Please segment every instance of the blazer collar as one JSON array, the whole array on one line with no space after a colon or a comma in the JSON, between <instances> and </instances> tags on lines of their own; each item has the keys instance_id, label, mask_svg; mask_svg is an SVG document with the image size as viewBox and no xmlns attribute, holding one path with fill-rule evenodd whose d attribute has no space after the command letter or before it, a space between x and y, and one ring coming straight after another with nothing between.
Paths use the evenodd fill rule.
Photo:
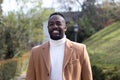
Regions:
<instances>
[{"instance_id":1,"label":"blazer collar","mask_svg":"<svg viewBox=\"0 0 120 80\"><path fill-rule=\"evenodd\" d=\"M64 54L63 66L63 70L64 69L70 58L72 54L73 50L72 46L72 42L70 40L66 39L65 49Z\"/></svg>"},{"instance_id":2,"label":"blazer collar","mask_svg":"<svg viewBox=\"0 0 120 80\"><path fill-rule=\"evenodd\" d=\"M64 54L63 65L63 69L64 69L70 58L72 54L73 49L72 48L72 42L70 40L66 39L65 46ZM43 49L43 54L42 54L47 68L50 73L50 43L48 42L44 44Z\"/></svg>"},{"instance_id":3,"label":"blazer collar","mask_svg":"<svg viewBox=\"0 0 120 80\"><path fill-rule=\"evenodd\" d=\"M50 74L50 49L49 51L50 47L50 43L48 42L46 43L45 43L43 47L43 51L42 55L45 62L47 68Z\"/></svg>"}]
</instances>

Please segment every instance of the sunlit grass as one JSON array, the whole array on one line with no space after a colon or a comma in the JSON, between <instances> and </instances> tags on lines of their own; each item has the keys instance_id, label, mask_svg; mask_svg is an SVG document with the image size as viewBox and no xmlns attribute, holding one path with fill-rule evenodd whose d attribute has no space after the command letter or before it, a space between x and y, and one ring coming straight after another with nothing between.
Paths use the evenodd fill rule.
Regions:
<instances>
[{"instance_id":1,"label":"sunlit grass","mask_svg":"<svg viewBox=\"0 0 120 80\"><path fill-rule=\"evenodd\" d=\"M87 46L88 51L90 54L91 63L93 64L97 64L105 66L120 66L120 22L116 22L100 31L94 35L92 36L84 42Z\"/></svg>"}]
</instances>

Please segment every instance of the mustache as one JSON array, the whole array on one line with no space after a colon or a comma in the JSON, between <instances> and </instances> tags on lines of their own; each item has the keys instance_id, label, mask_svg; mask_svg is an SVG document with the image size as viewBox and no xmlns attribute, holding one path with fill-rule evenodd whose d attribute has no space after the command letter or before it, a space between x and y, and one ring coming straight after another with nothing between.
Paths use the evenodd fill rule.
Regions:
<instances>
[{"instance_id":1,"label":"mustache","mask_svg":"<svg viewBox=\"0 0 120 80\"><path fill-rule=\"evenodd\" d=\"M54 30L61 32L61 30L59 29L55 29L51 30L51 32L56 31Z\"/></svg>"}]
</instances>

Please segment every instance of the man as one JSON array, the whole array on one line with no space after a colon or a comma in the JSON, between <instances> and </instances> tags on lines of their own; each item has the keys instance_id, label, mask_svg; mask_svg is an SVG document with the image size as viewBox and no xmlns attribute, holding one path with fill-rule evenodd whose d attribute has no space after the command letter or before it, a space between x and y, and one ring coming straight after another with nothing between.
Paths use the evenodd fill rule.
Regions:
<instances>
[{"instance_id":1,"label":"man","mask_svg":"<svg viewBox=\"0 0 120 80\"><path fill-rule=\"evenodd\" d=\"M74 42L71 41L66 38L65 33L67 29L66 22L63 15L59 13L54 13L50 15L48 22L48 31L50 36L50 40L49 41L45 43L40 46L38 46L34 47L31 51L31 54L29 63L27 73L26 80L92 80L92 73L89 58L85 45L83 44L78 43Z\"/></svg>"}]
</instances>

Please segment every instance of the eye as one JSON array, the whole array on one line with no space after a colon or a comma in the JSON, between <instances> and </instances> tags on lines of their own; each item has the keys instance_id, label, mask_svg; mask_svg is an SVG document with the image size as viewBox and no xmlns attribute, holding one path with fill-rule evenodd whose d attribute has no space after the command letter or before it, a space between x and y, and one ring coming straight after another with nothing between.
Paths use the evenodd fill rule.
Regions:
<instances>
[{"instance_id":1,"label":"eye","mask_svg":"<svg viewBox=\"0 0 120 80\"><path fill-rule=\"evenodd\" d=\"M49 23L49 26L53 26L54 24L53 23Z\"/></svg>"}]
</instances>

